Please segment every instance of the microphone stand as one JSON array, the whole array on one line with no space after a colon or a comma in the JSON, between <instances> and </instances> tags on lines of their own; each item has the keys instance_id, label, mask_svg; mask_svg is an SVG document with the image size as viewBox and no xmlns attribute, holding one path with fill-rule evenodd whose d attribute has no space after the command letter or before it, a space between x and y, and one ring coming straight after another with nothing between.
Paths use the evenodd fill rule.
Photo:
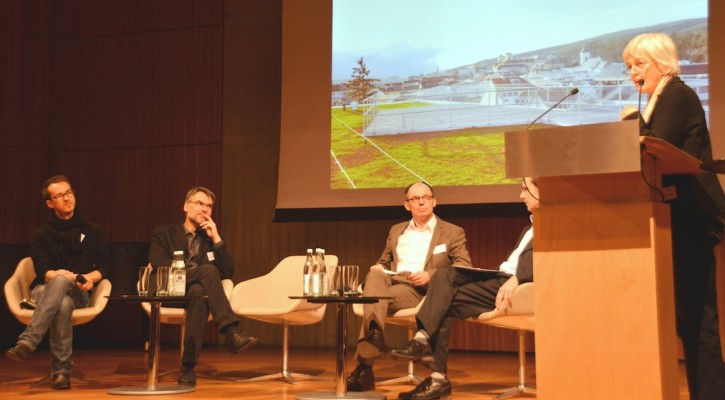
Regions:
<instances>
[{"instance_id":1,"label":"microphone stand","mask_svg":"<svg viewBox=\"0 0 725 400\"><path fill-rule=\"evenodd\" d=\"M637 83L638 83L638 111L640 117L641 115L641 105L642 85L644 84L644 80L640 79Z\"/></svg>"},{"instance_id":2,"label":"microphone stand","mask_svg":"<svg viewBox=\"0 0 725 400\"><path fill-rule=\"evenodd\" d=\"M533 124L555 108L560 104L566 99L573 95L577 94L579 92L578 88L574 88L565 96L552 106L549 108L530 123L528 125L525 130L528 130Z\"/></svg>"}]
</instances>

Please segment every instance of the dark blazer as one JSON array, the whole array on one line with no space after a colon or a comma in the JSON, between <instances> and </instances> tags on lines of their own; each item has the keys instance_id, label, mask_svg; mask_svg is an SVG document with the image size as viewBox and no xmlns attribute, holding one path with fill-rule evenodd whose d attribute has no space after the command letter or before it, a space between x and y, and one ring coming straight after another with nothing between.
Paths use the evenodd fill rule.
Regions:
<instances>
[{"instance_id":1,"label":"dark blazer","mask_svg":"<svg viewBox=\"0 0 725 400\"><path fill-rule=\"evenodd\" d=\"M189 259L189 245L183 224L159 225L154 230L152 241L150 247L149 261L154 268L161 266L170 266L173 258L173 252L177 250L184 250L184 260ZM223 240L216 247L209 237L204 236L200 243L197 265L211 264L216 266L219 271L222 279L232 279L234 272L234 263L227 250L226 242Z\"/></svg>"},{"instance_id":2,"label":"dark blazer","mask_svg":"<svg viewBox=\"0 0 725 400\"><path fill-rule=\"evenodd\" d=\"M658 101L648 124L640 117L641 135L661 138L703 162L712 160L712 154L711 143L703 108L697 94L678 77L672 77L660 95ZM698 212L705 215L718 216L725 213L725 195L714 173L701 174L666 177L662 183L666 185L675 185L681 206L685 210L689 209L694 212Z\"/></svg>"},{"instance_id":3,"label":"dark blazer","mask_svg":"<svg viewBox=\"0 0 725 400\"><path fill-rule=\"evenodd\" d=\"M426 259L424 270L432 275L436 269L442 266L458 265L472 267L471 259L466 247L466 239L464 230L458 226L447 222L437 217L437 222L431 240ZM397 246L399 238L404 232L411 221L406 221L392 226L387 239L385 248L377 263L392 271L397 271L397 265L399 258L397 252Z\"/></svg>"}]
</instances>

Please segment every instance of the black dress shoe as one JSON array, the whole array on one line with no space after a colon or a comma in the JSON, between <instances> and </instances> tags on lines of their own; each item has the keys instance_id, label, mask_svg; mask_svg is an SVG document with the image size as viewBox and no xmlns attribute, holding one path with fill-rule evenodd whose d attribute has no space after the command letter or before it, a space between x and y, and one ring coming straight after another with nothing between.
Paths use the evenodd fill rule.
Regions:
<instances>
[{"instance_id":1,"label":"black dress shoe","mask_svg":"<svg viewBox=\"0 0 725 400\"><path fill-rule=\"evenodd\" d=\"M375 389L375 381L372 366L360 362L347 379L347 390L360 392L363 391L367 391Z\"/></svg>"},{"instance_id":2,"label":"black dress shoe","mask_svg":"<svg viewBox=\"0 0 725 400\"><path fill-rule=\"evenodd\" d=\"M428 377L419 384L416 388L411 391L400 393L398 397L400 399L436 400L435 399L447 398L452 394L452 389L449 381L445 380L440 382L434 380L430 377Z\"/></svg>"},{"instance_id":3,"label":"black dress shoe","mask_svg":"<svg viewBox=\"0 0 725 400\"><path fill-rule=\"evenodd\" d=\"M24 362L28 360L33 355L33 351L27 343L23 341L18 341L16 346L6 351L6 356L11 359L18 362Z\"/></svg>"},{"instance_id":4,"label":"black dress shoe","mask_svg":"<svg viewBox=\"0 0 725 400\"><path fill-rule=\"evenodd\" d=\"M71 388L70 373L61 372L53 376L53 381L51 385L52 389L59 390L66 390Z\"/></svg>"},{"instance_id":5,"label":"black dress shoe","mask_svg":"<svg viewBox=\"0 0 725 400\"><path fill-rule=\"evenodd\" d=\"M253 346L258 342L258 338L244 335L236 328L231 328L226 331L227 345L230 353L234 354L247 349Z\"/></svg>"},{"instance_id":6,"label":"black dress shoe","mask_svg":"<svg viewBox=\"0 0 725 400\"><path fill-rule=\"evenodd\" d=\"M409 361L419 362L423 357L431 354L431 347L427 344L423 344L416 340L410 340L404 348L398 349L393 350L390 357L396 360Z\"/></svg>"},{"instance_id":7,"label":"black dress shoe","mask_svg":"<svg viewBox=\"0 0 725 400\"><path fill-rule=\"evenodd\" d=\"M381 329L370 329L367 336L364 338L359 340L357 347L358 354L365 359L374 359L380 357L382 353L387 352L387 348L385 344L384 333Z\"/></svg>"},{"instance_id":8,"label":"black dress shoe","mask_svg":"<svg viewBox=\"0 0 725 400\"><path fill-rule=\"evenodd\" d=\"M196 386L196 376L193 367L190 367L182 365L180 371L178 380L178 384L183 385Z\"/></svg>"}]
</instances>

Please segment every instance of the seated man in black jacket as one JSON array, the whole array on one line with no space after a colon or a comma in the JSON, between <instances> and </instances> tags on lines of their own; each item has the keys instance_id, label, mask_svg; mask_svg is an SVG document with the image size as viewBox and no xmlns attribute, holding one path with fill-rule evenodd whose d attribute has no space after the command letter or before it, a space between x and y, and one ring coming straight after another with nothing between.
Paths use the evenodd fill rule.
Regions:
<instances>
[{"instance_id":1,"label":"seated man in black jacket","mask_svg":"<svg viewBox=\"0 0 725 400\"><path fill-rule=\"evenodd\" d=\"M209 189L202 187L193 187L187 193L184 204L185 220L182 224L161 225L155 228L150 248L149 260L154 269L160 266L170 266L174 251L183 250L186 267L186 295L206 295L207 299L196 299L191 301L186 308L186 327L184 341L184 350L178 384L196 385L196 377L193 369L198 360L208 316L210 311L221 332L226 335L227 345L231 353L236 353L252 346L259 340L255 337L245 336L238 329L239 322L232 310L221 283L222 279L232 278L234 271L234 263L228 252L227 246L218 232L216 224L211 217L215 196Z\"/></svg>"},{"instance_id":2,"label":"seated man in black jacket","mask_svg":"<svg viewBox=\"0 0 725 400\"><path fill-rule=\"evenodd\" d=\"M6 352L6 356L16 361L27 361L43 339L47 331L50 331L50 351L53 359L51 371L53 389L70 389L72 343L73 339L72 314L74 309L87 307L90 299L89 291L113 269L110 250L98 226L86 220L76 208L76 198L68 179L61 174L48 179L40 190L47 206L51 210L44 225L33 233L30 249L37 278L31 284L31 298L37 305L31 320L15 346Z\"/></svg>"},{"instance_id":3,"label":"seated man in black jacket","mask_svg":"<svg viewBox=\"0 0 725 400\"><path fill-rule=\"evenodd\" d=\"M422 381L414 390L398 394L400 399L435 399L452 394L451 384L446 376L449 338L452 318L466 319L497 308L506 309L510 307L513 292L519 284L533 281L533 229L529 225L523 231L514 249L505 261L500 264L498 274L492 276L473 271L458 269L452 267L440 269L430 280L428 294L416 316L417 323L419 330L411 341L404 348L393 350L391 355L392 359L420 361L427 352L433 351L433 363L429 365L433 371L431 376ZM522 185L521 197L530 213L539 206L537 182L531 178L525 178Z\"/></svg>"}]
</instances>

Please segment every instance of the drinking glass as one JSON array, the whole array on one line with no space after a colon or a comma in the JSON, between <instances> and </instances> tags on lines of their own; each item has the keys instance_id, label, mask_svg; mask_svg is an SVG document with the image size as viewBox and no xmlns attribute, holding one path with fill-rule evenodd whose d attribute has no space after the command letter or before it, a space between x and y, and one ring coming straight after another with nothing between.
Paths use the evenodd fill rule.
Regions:
<instances>
[{"instance_id":1,"label":"drinking glass","mask_svg":"<svg viewBox=\"0 0 725 400\"><path fill-rule=\"evenodd\" d=\"M343 294L342 286L341 271L341 266L328 266L327 268L328 280L329 296L339 296Z\"/></svg>"},{"instance_id":2,"label":"drinking glass","mask_svg":"<svg viewBox=\"0 0 725 400\"><path fill-rule=\"evenodd\" d=\"M342 288L344 296L357 296L360 294L357 290L359 269L359 266L355 265L346 265L342 267L341 275L342 273Z\"/></svg>"},{"instance_id":3,"label":"drinking glass","mask_svg":"<svg viewBox=\"0 0 725 400\"><path fill-rule=\"evenodd\" d=\"M150 276L150 270L147 266L139 267L137 290L139 296L146 296L148 295Z\"/></svg>"},{"instance_id":4,"label":"drinking glass","mask_svg":"<svg viewBox=\"0 0 725 400\"><path fill-rule=\"evenodd\" d=\"M168 296L168 291L169 267L167 266L157 267L156 283L157 285L157 290L156 294L159 296Z\"/></svg>"}]
</instances>

